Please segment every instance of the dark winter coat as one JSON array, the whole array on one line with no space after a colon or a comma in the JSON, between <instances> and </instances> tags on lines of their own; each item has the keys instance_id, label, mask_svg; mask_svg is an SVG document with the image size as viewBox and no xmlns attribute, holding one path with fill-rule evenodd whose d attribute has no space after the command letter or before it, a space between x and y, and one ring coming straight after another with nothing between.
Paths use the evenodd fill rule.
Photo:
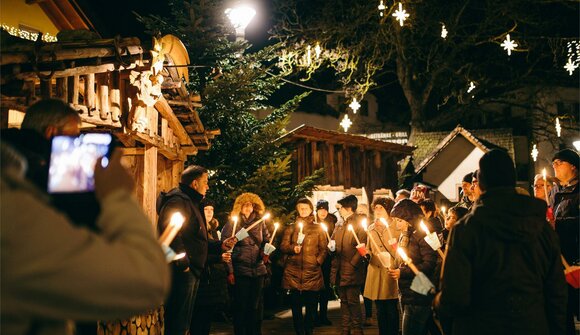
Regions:
<instances>
[{"instance_id":1,"label":"dark winter coat","mask_svg":"<svg viewBox=\"0 0 580 335\"><path fill-rule=\"evenodd\" d=\"M528 196L516 194L512 187L491 189L483 194L470 213L456 224L451 231L443 271L439 310L442 315L453 317L453 334L564 334L567 293L557 236L545 221L546 203Z\"/></svg>"},{"instance_id":2,"label":"dark winter coat","mask_svg":"<svg viewBox=\"0 0 580 335\"><path fill-rule=\"evenodd\" d=\"M227 277L227 265L221 260L221 255L215 254L208 255L206 268L202 274L196 298L195 307L201 307L208 306L222 310L226 307L229 297L228 298ZM219 241L218 230L218 220L212 219L208 225L208 239L211 241Z\"/></svg>"},{"instance_id":3,"label":"dark winter coat","mask_svg":"<svg viewBox=\"0 0 580 335\"><path fill-rule=\"evenodd\" d=\"M426 235L419 227L410 226L407 233L408 241L407 246L400 242L400 246L406 251L407 255L413 262L417 269L425 274L428 278L432 279L434 275L438 256L437 254L424 239ZM403 263L400 267L399 289L401 293L401 303L404 305L430 305L432 301L432 296L425 296L411 290L410 287L415 276L410 267ZM427 222L426 224L431 231L435 230Z\"/></svg>"},{"instance_id":4,"label":"dark winter coat","mask_svg":"<svg viewBox=\"0 0 580 335\"><path fill-rule=\"evenodd\" d=\"M303 230L304 238L300 254L295 254L294 247L298 245L297 240L299 232L299 228L297 223L294 224L293 228L287 227L280 247L280 251L288 255L284 272L282 286L285 289L290 289L302 291L318 291L324 288L324 285L321 266L326 258L327 252L327 241L326 234L318 224L314 224L313 215L306 218L298 218L296 222L302 221L304 223Z\"/></svg>"},{"instance_id":5,"label":"dark winter coat","mask_svg":"<svg viewBox=\"0 0 580 335\"><path fill-rule=\"evenodd\" d=\"M328 213L327 217L323 220L320 220L317 215L317 222L318 224L323 223L327 226L328 230L328 234L331 235L334 231L336 224L338 220L336 216L334 214ZM322 265L322 269L323 275L326 279L324 280L328 280L330 274L332 258L332 254L328 253Z\"/></svg>"},{"instance_id":6,"label":"dark winter coat","mask_svg":"<svg viewBox=\"0 0 580 335\"><path fill-rule=\"evenodd\" d=\"M217 241L208 241L208 238L205 219L203 212L200 207L200 203L203 198L201 194L185 184L181 184L177 187L166 194L167 199L161 208L159 213L158 226L160 236L169 223L171 216L178 210L185 218L185 222L173 241L169 246L177 253L186 252L187 256L178 261L172 263L176 270L185 271L188 267L195 277L199 278L206 264L208 253L217 254L221 254L221 242Z\"/></svg>"},{"instance_id":7,"label":"dark winter coat","mask_svg":"<svg viewBox=\"0 0 580 335\"><path fill-rule=\"evenodd\" d=\"M555 229L560 239L560 245L564 256L569 264L580 264L580 219L579 184L577 179L569 186L565 187L557 185L553 188L551 194L555 219Z\"/></svg>"},{"instance_id":8,"label":"dark winter coat","mask_svg":"<svg viewBox=\"0 0 580 335\"><path fill-rule=\"evenodd\" d=\"M235 244L232 254L232 260L235 276L257 277L264 276L268 273L263 260L263 247L265 243L269 241L270 234L264 222L263 221L248 231L249 236ZM236 228L236 232L232 233L232 225L229 221L222 230L222 240L235 234L242 228L246 228L256 221L260 219L254 211L248 219L240 214L240 221Z\"/></svg>"},{"instance_id":9,"label":"dark winter coat","mask_svg":"<svg viewBox=\"0 0 580 335\"><path fill-rule=\"evenodd\" d=\"M354 213L341 225L337 225L331 238L336 241L336 250L333 256L330 277L331 284L338 286L343 286L362 285L365 280L365 268L362 258L356 248L357 243L352 233L347 228L347 224L352 224L355 232L361 243L366 243L366 234L360 222L365 217Z\"/></svg>"}]
</instances>

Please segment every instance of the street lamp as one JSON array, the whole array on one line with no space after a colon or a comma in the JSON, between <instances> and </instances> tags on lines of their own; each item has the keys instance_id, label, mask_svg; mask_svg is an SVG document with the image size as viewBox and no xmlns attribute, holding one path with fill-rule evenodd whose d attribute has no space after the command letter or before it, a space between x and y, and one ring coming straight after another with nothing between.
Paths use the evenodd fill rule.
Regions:
<instances>
[{"instance_id":1,"label":"street lamp","mask_svg":"<svg viewBox=\"0 0 580 335\"><path fill-rule=\"evenodd\" d=\"M236 33L236 40L243 40L244 38L246 28L256 14L256 10L248 5L238 3L237 5L231 8L226 8L225 13L229 19L235 29Z\"/></svg>"}]
</instances>

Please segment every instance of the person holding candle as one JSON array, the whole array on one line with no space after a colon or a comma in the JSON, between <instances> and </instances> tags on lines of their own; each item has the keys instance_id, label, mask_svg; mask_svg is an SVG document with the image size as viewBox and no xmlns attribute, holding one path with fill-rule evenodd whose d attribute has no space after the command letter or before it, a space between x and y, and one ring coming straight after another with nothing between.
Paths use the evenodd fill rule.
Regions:
<instances>
[{"instance_id":1,"label":"person holding candle","mask_svg":"<svg viewBox=\"0 0 580 335\"><path fill-rule=\"evenodd\" d=\"M189 330L195 299L198 289L201 275L206 266L208 254L221 255L226 261L230 255L222 252L228 251L235 242L235 238L230 238L222 242L208 239L207 227L204 215L201 211L200 204L208 189L208 174L206 168L195 165L191 165L184 169L181 175L179 186L166 193L161 193L157 200L158 220L158 229L160 234L165 231L170 222L171 216L177 212L181 213L185 219L183 225L169 246L177 253L185 252L186 256L172 263L172 286L170 294L165 304L165 333L169 335L174 334L184 334Z\"/></svg>"},{"instance_id":2,"label":"person holding candle","mask_svg":"<svg viewBox=\"0 0 580 335\"><path fill-rule=\"evenodd\" d=\"M328 304L328 300L335 300L336 298L335 294L330 284L330 274L332 255L328 254L322 265L322 271L324 283L324 288L320 291L319 298L319 308L317 318L315 321L315 325L332 325L332 322L327 318ZM327 200L321 199L317 201L316 206L315 221L320 224L325 224L327 227L327 233L331 235L334 231L337 220L335 215L329 212L329 204Z\"/></svg>"},{"instance_id":3,"label":"person holding candle","mask_svg":"<svg viewBox=\"0 0 580 335\"><path fill-rule=\"evenodd\" d=\"M399 236L400 232L394 224L389 227L379 220L382 218L388 221L390 219L389 214L395 203L393 199L383 197L379 197L373 201L372 206L375 222L368 227L368 241L374 241L374 243L369 243L369 251L371 254L371 259L367 269L364 297L374 301L376 306L378 326L380 335L398 335L399 331L399 323L398 298L399 292L397 282L393 277L389 276L389 268L398 268L399 261L396 257L396 251L389 243L390 236ZM380 252L387 253L390 260L390 265L388 269L384 267L378 256Z\"/></svg>"},{"instance_id":4,"label":"person holding candle","mask_svg":"<svg viewBox=\"0 0 580 335\"><path fill-rule=\"evenodd\" d=\"M450 234L439 292L433 305L441 317L452 318L452 334L561 334L565 333L566 286L557 235L545 222L546 205L544 201L515 193L516 173L512 159L507 152L493 149L482 156L479 162L478 182L483 193L469 214L455 224Z\"/></svg>"},{"instance_id":5,"label":"person holding candle","mask_svg":"<svg viewBox=\"0 0 580 335\"><path fill-rule=\"evenodd\" d=\"M365 280L365 276L362 253L357 250L358 245L357 238L360 243L366 243L366 234L361 225L362 217L355 214L358 202L356 196L352 195L348 195L338 201L339 212L345 224L337 224L331 239L336 240L336 247L332 264L330 279L332 285L337 286L341 305L341 326L343 335L363 335L362 320L362 313L359 298L361 292L360 289ZM353 228L350 231L346 228L350 225Z\"/></svg>"},{"instance_id":6,"label":"person holding candle","mask_svg":"<svg viewBox=\"0 0 580 335\"><path fill-rule=\"evenodd\" d=\"M406 253L416 268L426 276L432 278L438 258L437 254L425 240L426 233L420 227L420 223L424 218L421 208L414 202L408 199L403 199L395 204L391 212L391 217L395 219L398 228L402 231L398 246L404 249ZM403 264L397 269L390 269L389 274L394 279L398 280L403 314L402 331L403 335L423 334L427 333L427 325L432 315L431 308L432 296L423 295L411 290L411 285L415 276L413 269L408 265ZM434 229L428 224L427 224L429 231Z\"/></svg>"},{"instance_id":7,"label":"person holding candle","mask_svg":"<svg viewBox=\"0 0 580 335\"><path fill-rule=\"evenodd\" d=\"M264 221L265 209L264 203L257 194L247 192L239 195L234 202L231 216L239 218L236 230L247 229L249 236L237 242L232 252L232 262L235 280L233 287L233 301L234 335L256 335L261 333L261 325L263 310L263 293L266 277L268 272L263 260L263 247L270 239L270 234ZM222 240L237 233L232 230L232 222L227 222L222 230ZM253 224L260 221L257 225Z\"/></svg>"},{"instance_id":8,"label":"person holding candle","mask_svg":"<svg viewBox=\"0 0 580 335\"><path fill-rule=\"evenodd\" d=\"M190 326L190 334L201 335L209 335L210 333L212 318L217 314L225 311L229 302L229 297L227 283L227 266L220 254L208 254L207 265L201 274L199 288L197 294ZM205 218L209 241L220 241L221 237L218 220L214 216L214 203L206 198L201 201L201 206Z\"/></svg>"},{"instance_id":9,"label":"person holding candle","mask_svg":"<svg viewBox=\"0 0 580 335\"><path fill-rule=\"evenodd\" d=\"M549 201L549 196L554 184L558 180L555 178L547 175L545 179L542 174L536 174L534 178L533 191L534 197L544 201Z\"/></svg>"},{"instance_id":10,"label":"person holding candle","mask_svg":"<svg viewBox=\"0 0 580 335\"><path fill-rule=\"evenodd\" d=\"M552 190L550 198L550 202L554 211L554 222L555 230L559 237L562 254L569 265L580 265L580 196L579 176L578 172L580 160L578 153L570 149L565 149L556 153L552 160L552 165L559 183ZM568 284L567 334L572 334L574 331L574 325L573 318L579 316L579 310L578 301L580 301L579 291Z\"/></svg>"},{"instance_id":11,"label":"person holding candle","mask_svg":"<svg viewBox=\"0 0 580 335\"><path fill-rule=\"evenodd\" d=\"M313 334L319 291L324 288L323 276L321 267L328 252L326 235L320 225L314 224L313 208L312 204L307 198L300 198L295 206L298 214L294 228L286 228L280 248L283 253L288 255L284 271L282 283L283 288L290 291L290 295L294 330L297 335L309 335ZM305 235L301 244L298 238L300 232ZM301 312L304 305L306 310L306 316Z\"/></svg>"}]
</instances>

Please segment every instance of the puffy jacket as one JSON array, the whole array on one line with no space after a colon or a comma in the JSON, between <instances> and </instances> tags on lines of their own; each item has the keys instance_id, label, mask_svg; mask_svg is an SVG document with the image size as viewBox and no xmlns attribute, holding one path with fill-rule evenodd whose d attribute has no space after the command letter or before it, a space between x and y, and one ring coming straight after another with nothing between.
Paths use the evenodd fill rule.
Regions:
<instances>
[{"instance_id":1,"label":"puffy jacket","mask_svg":"<svg viewBox=\"0 0 580 335\"><path fill-rule=\"evenodd\" d=\"M268 273L262 258L262 250L265 243L269 241L270 234L264 222L263 221L248 231L249 236L242 240L237 242L233 249L232 260L235 276L255 277L264 276ZM242 228L246 228L256 221L260 219L254 211L249 218L245 218L242 214L240 217L240 221L237 226L236 231L232 233L232 226L230 222L225 225L222 231L222 240L235 234Z\"/></svg>"},{"instance_id":2,"label":"puffy jacket","mask_svg":"<svg viewBox=\"0 0 580 335\"><path fill-rule=\"evenodd\" d=\"M579 225L580 219L579 184L577 179L570 186L564 187L557 184L552 190L552 199L551 203L553 204L555 220L555 229L560 239L560 243L563 254L569 264L580 264L580 234Z\"/></svg>"},{"instance_id":3,"label":"puffy jacket","mask_svg":"<svg viewBox=\"0 0 580 335\"><path fill-rule=\"evenodd\" d=\"M363 260L356 248L357 243L352 233L347 228L348 224L352 224L353 228L361 243L366 243L366 234L362 227L361 222L364 216L354 214L347 218L346 222L341 225L337 225L331 238L336 241L336 250L333 256L330 277L331 284L338 286L343 286L362 285L365 280L365 268L363 264Z\"/></svg>"},{"instance_id":4,"label":"puffy jacket","mask_svg":"<svg viewBox=\"0 0 580 335\"><path fill-rule=\"evenodd\" d=\"M316 291L321 290L324 286L321 267L327 255L327 247L326 236L320 225L314 224L313 215L305 218L298 218L292 229L291 227L286 228L280 248L283 253L288 254L284 271L282 286L285 289L292 289L302 291ZM297 222L304 222L303 233L305 236L302 244L302 248L299 254L294 254L294 247L297 246L297 241L299 230Z\"/></svg>"},{"instance_id":5,"label":"puffy jacket","mask_svg":"<svg viewBox=\"0 0 580 335\"><path fill-rule=\"evenodd\" d=\"M495 188L485 192L470 213L456 224L451 231L443 271L439 308L441 314L453 317L453 334L565 334L565 324L567 293L557 236L545 220L546 205L543 201L527 196L516 194L514 188Z\"/></svg>"}]
</instances>

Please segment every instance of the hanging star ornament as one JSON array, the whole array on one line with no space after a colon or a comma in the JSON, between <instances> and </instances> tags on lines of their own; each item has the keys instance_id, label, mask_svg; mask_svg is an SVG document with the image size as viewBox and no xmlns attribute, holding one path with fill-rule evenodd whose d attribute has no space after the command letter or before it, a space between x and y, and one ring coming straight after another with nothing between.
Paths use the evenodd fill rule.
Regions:
<instances>
[{"instance_id":1,"label":"hanging star ornament","mask_svg":"<svg viewBox=\"0 0 580 335\"><path fill-rule=\"evenodd\" d=\"M403 26L405 20L410 16L402 7L402 3L399 2L398 8L392 16L396 18L396 20L398 20L400 24L400 26Z\"/></svg>"},{"instance_id":2,"label":"hanging star ornament","mask_svg":"<svg viewBox=\"0 0 580 335\"><path fill-rule=\"evenodd\" d=\"M573 73L578 66L576 63L575 65L571 58L569 58L568 61L564 67L564 70L565 68L567 72L568 71L570 76L574 74Z\"/></svg>"},{"instance_id":3,"label":"hanging star ornament","mask_svg":"<svg viewBox=\"0 0 580 335\"><path fill-rule=\"evenodd\" d=\"M467 93L471 93L476 87L473 81L470 81L469 86L467 90Z\"/></svg>"},{"instance_id":4,"label":"hanging star ornament","mask_svg":"<svg viewBox=\"0 0 580 335\"><path fill-rule=\"evenodd\" d=\"M531 155L533 159L534 163L536 161L538 156L539 152L537 148L537 145L535 144L534 143L533 148L531 152Z\"/></svg>"},{"instance_id":5,"label":"hanging star ornament","mask_svg":"<svg viewBox=\"0 0 580 335\"><path fill-rule=\"evenodd\" d=\"M380 4L378 5L378 9L380 13L381 18L383 15L384 17L384 12L386 8L386 6L384 4L383 0L380 0Z\"/></svg>"},{"instance_id":6,"label":"hanging star ornament","mask_svg":"<svg viewBox=\"0 0 580 335\"><path fill-rule=\"evenodd\" d=\"M352 121L349 119L348 114L345 114L345 115L341 122L340 121L340 125L344 130L344 132L347 132L349 128L352 124Z\"/></svg>"},{"instance_id":7,"label":"hanging star ornament","mask_svg":"<svg viewBox=\"0 0 580 335\"><path fill-rule=\"evenodd\" d=\"M441 36L443 39L447 39L446 38L448 34L448 32L445 26L445 24L442 24Z\"/></svg>"},{"instance_id":8,"label":"hanging star ornament","mask_svg":"<svg viewBox=\"0 0 580 335\"><path fill-rule=\"evenodd\" d=\"M502 46L507 52L508 56L511 56L511 53L518 45L515 40L511 40L509 33L508 35L507 33L506 38L500 46Z\"/></svg>"},{"instance_id":9,"label":"hanging star ornament","mask_svg":"<svg viewBox=\"0 0 580 335\"><path fill-rule=\"evenodd\" d=\"M353 98L352 102L349 105L349 106L353 111L354 114L356 114L358 110L359 110L361 106L359 102L358 102L356 98Z\"/></svg>"}]
</instances>

